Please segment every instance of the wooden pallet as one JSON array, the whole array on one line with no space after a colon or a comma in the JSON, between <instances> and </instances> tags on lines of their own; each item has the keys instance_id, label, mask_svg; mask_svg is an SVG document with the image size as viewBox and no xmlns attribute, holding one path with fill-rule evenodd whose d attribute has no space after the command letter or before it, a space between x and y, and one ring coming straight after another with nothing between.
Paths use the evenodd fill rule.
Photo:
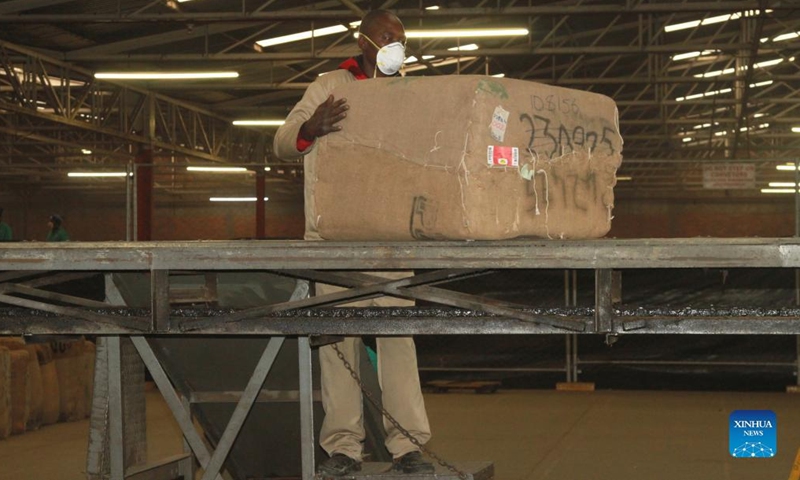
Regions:
<instances>
[{"instance_id":1,"label":"wooden pallet","mask_svg":"<svg viewBox=\"0 0 800 480\"><path fill-rule=\"evenodd\" d=\"M425 383L424 390L431 393L446 393L452 391L460 391L467 390L482 394L495 393L502 383L498 381L468 381L446 380L434 380Z\"/></svg>"}]
</instances>

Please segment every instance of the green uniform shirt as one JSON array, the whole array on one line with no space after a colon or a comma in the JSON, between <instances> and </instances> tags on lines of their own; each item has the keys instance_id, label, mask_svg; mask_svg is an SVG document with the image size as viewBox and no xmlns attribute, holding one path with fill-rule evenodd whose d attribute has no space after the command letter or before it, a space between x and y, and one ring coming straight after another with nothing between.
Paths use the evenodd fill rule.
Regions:
<instances>
[{"instance_id":1,"label":"green uniform shirt","mask_svg":"<svg viewBox=\"0 0 800 480\"><path fill-rule=\"evenodd\" d=\"M0 221L0 242L5 242L12 241L13 237L12 230L10 226L7 223Z\"/></svg>"},{"instance_id":2,"label":"green uniform shirt","mask_svg":"<svg viewBox=\"0 0 800 480\"><path fill-rule=\"evenodd\" d=\"M60 242L69 241L69 237L65 229L60 226L57 230L53 231L53 230L49 231L47 236L46 241L55 242Z\"/></svg>"}]
</instances>

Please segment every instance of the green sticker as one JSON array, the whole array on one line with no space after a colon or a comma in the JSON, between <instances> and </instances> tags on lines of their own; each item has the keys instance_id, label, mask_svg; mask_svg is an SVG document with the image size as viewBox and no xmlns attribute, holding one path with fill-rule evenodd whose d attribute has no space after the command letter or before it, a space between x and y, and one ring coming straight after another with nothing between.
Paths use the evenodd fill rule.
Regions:
<instances>
[{"instance_id":1,"label":"green sticker","mask_svg":"<svg viewBox=\"0 0 800 480\"><path fill-rule=\"evenodd\" d=\"M502 99L508 99L509 97L505 87L500 83L495 81L487 80L480 80L477 87L477 91L482 91L494 96L498 97Z\"/></svg>"}]
</instances>

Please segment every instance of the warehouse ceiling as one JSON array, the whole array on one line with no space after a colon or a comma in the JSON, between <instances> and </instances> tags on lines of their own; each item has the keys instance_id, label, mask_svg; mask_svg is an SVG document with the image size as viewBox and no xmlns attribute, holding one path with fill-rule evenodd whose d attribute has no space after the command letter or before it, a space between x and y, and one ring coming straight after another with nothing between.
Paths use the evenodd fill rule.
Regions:
<instances>
[{"instance_id":1,"label":"warehouse ceiling","mask_svg":"<svg viewBox=\"0 0 800 480\"><path fill-rule=\"evenodd\" d=\"M302 167L275 160L270 150L272 129L232 126L232 119L283 118L318 74L334 69L344 59L357 53L351 24L370 8L391 8L409 29L482 28L527 28L529 35L498 38L409 40L409 53L426 61L406 64L410 75L490 74L606 94L617 102L625 151L617 191L677 193L684 196L709 194L703 183L704 167L743 162L755 182L740 193L758 195L759 189L788 175L775 167L800 156L800 1L626 1L398 0L367 1L351 0L299 1L276 0L0 0L0 165L0 183L11 188L37 183L67 189L66 169L125 167L143 146L151 146L164 179L189 162L273 165L268 178L276 192L290 194L302 188ZM210 80L106 81L93 78L95 71L197 71L236 71L239 78ZM257 46L259 40L334 26L341 32L269 47ZM217 188L212 181L176 185L172 188L204 191ZM102 193L105 183L95 180L80 187ZM455 50L473 43L478 49Z\"/></svg>"}]
</instances>

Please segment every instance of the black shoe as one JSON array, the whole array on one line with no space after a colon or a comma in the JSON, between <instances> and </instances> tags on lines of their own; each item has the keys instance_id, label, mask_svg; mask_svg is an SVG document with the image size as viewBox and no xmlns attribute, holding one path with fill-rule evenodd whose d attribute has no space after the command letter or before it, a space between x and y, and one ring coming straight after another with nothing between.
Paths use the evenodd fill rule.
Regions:
<instances>
[{"instance_id":1,"label":"black shoe","mask_svg":"<svg viewBox=\"0 0 800 480\"><path fill-rule=\"evenodd\" d=\"M433 464L425 460L420 451L412 451L393 461L392 471L405 473L406 474L431 474L435 471Z\"/></svg>"},{"instance_id":2,"label":"black shoe","mask_svg":"<svg viewBox=\"0 0 800 480\"><path fill-rule=\"evenodd\" d=\"M324 478L331 477L338 477L350 474L361 470L361 462L343 454L335 453L329 458L318 465L317 472L320 475Z\"/></svg>"}]
</instances>

